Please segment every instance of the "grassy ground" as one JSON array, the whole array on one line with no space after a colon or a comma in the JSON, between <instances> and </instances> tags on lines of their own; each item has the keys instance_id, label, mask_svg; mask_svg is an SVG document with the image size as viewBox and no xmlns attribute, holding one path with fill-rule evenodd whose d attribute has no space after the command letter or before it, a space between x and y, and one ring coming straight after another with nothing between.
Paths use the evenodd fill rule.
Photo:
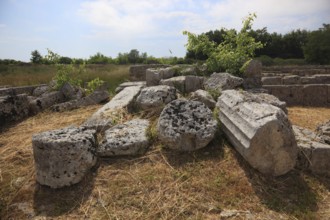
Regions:
<instances>
[{"instance_id":1,"label":"grassy ground","mask_svg":"<svg viewBox=\"0 0 330 220\"><path fill-rule=\"evenodd\" d=\"M56 66L52 65L27 65L23 66L17 65L0 65L0 86L6 85L15 86L35 85L38 84L49 83L56 74ZM81 74L80 78L85 82L87 82L97 77L103 80L108 82L110 86L110 91L114 90L118 84L128 79L128 73L129 65L117 65L109 64L107 65L87 65L85 73Z\"/></svg>"},{"instance_id":2,"label":"grassy ground","mask_svg":"<svg viewBox=\"0 0 330 220\"><path fill-rule=\"evenodd\" d=\"M307 172L295 170L281 177L275 178L262 175L250 167L222 137L219 133L214 141L205 148L191 153L180 153L164 149L158 141L154 140L153 145L145 155L140 157L125 157L99 160L98 165L81 183L62 189L54 190L36 183L34 170L31 137L35 133L64 127L72 124L79 125L101 106L98 105L63 113L55 113L45 112L25 120L2 131L0 137L0 219L30 219L37 215L43 219L219 219L219 214L225 210L240 210L241 214L230 219L330 219L330 179L312 175ZM315 125L329 119L330 109L322 108L297 108L289 108L289 117L293 124L302 125L308 124L312 129ZM312 126L309 120L313 118L315 122ZM142 114L145 118L151 115Z\"/></svg>"}]
</instances>

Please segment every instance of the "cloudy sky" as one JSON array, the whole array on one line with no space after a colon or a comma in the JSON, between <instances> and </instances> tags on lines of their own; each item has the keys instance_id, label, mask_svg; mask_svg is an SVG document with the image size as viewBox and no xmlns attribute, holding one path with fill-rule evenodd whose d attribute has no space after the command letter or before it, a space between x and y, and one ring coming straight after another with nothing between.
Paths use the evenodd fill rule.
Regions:
<instances>
[{"instance_id":1,"label":"cloudy sky","mask_svg":"<svg viewBox=\"0 0 330 220\"><path fill-rule=\"evenodd\" d=\"M47 47L63 56L79 58L86 58L99 52L107 56L116 57L119 52L128 52L132 49L137 49L141 52L145 52L156 57L171 56L185 56L185 50L186 36L181 35L183 30L199 33L217 29L222 27L239 29L243 18L251 12L255 12L258 16L254 24L253 29L267 27L269 32L286 33L295 29L315 30L321 27L323 23L330 23L330 0L192 0L60 0L0 0L0 59L12 59L29 61L31 52L36 49L45 56Z\"/></svg>"}]
</instances>

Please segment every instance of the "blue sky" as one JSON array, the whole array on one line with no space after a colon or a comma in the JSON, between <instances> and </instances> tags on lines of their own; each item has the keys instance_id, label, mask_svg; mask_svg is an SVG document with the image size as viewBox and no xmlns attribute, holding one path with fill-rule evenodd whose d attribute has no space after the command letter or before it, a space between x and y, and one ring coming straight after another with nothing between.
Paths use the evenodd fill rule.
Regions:
<instances>
[{"instance_id":1,"label":"blue sky","mask_svg":"<svg viewBox=\"0 0 330 220\"><path fill-rule=\"evenodd\" d=\"M0 59L13 59L25 61L29 61L32 51L37 49L42 55L46 55L46 47L63 56L79 58L86 58L99 52L107 56L116 57L119 52L128 52L132 49L137 49L141 52L145 52L156 57L171 56L169 49L172 51L172 56L185 56L185 50L186 36L181 35L183 30L199 33L221 28L222 27L239 29L243 18L250 12L256 12L257 16L253 29L267 27L269 32L286 33L295 29L315 30L321 27L323 23L330 23L330 0L205 0L201 1L193 0L63 0L0 0Z\"/></svg>"}]
</instances>

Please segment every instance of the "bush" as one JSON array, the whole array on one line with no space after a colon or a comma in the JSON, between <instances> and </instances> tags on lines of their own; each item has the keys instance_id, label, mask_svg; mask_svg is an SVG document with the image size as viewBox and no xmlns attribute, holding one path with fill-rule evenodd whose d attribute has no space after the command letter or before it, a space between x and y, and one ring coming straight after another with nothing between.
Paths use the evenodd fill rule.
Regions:
<instances>
[{"instance_id":1,"label":"bush","mask_svg":"<svg viewBox=\"0 0 330 220\"><path fill-rule=\"evenodd\" d=\"M92 93L98 88L105 83L104 82L104 81L99 79L98 77L92 80L87 83L87 94L91 94Z\"/></svg>"}]
</instances>

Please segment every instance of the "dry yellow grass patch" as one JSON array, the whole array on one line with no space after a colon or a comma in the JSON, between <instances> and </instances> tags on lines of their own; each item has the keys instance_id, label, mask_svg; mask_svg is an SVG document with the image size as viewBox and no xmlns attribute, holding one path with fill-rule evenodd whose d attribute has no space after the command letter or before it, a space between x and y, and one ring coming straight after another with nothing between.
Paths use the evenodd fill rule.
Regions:
<instances>
[{"instance_id":1,"label":"dry yellow grass patch","mask_svg":"<svg viewBox=\"0 0 330 220\"><path fill-rule=\"evenodd\" d=\"M45 112L22 122L0 133L0 219L28 219L37 216L49 219L219 219L220 213L224 210L233 209L251 212L250 217L255 219L325 219L330 216L329 210L330 198L330 182L328 178L318 177L295 170L284 176L276 178L264 176L252 169L222 138L221 134L217 134L215 140L205 148L192 153L183 153L164 149L154 136L154 128L149 129L150 134L153 138L153 145L145 155L140 157L127 157L100 159L95 169L80 183L73 186L55 190L40 185L35 182L31 138L34 133L60 128L73 124L79 125L100 106L93 106L88 108L62 113ZM156 117L150 113L141 115L145 117L152 117L154 127ZM245 219L249 216L243 214L231 219Z\"/></svg>"}]
</instances>

